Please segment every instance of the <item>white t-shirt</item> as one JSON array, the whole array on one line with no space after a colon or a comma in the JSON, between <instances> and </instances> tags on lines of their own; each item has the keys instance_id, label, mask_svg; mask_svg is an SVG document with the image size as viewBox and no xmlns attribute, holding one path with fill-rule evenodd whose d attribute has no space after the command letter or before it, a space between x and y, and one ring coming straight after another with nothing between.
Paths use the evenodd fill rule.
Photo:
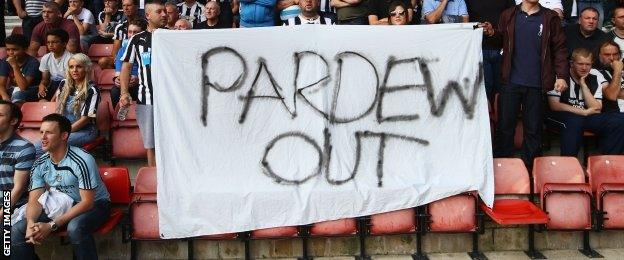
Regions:
<instances>
[{"instance_id":1,"label":"white t-shirt","mask_svg":"<svg viewBox=\"0 0 624 260\"><path fill-rule=\"evenodd\" d=\"M78 20L81 22L85 23L90 24L89 31L89 35L94 33L95 31L96 33L95 26L95 19L93 14L88 9L84 8L83 7L81 12L78 16ZM66 18L73 21L73 15L71 15Z\"/></svg>"},{"instance_id":2,"label":"white t-shirt","mask_svg":"<svg viewBox=\"0 0 624 260\"><path fill-rule=\"evenodd\" d=\"M65 78L65 72L68 65L68 62L72 55L69 51L66 50L60 59L56 59L53 53L48 53L44 55L41 59L39 69L42 72L50 72L50 80L55 81L59 81Z\"/></svg>"}]
</instances>

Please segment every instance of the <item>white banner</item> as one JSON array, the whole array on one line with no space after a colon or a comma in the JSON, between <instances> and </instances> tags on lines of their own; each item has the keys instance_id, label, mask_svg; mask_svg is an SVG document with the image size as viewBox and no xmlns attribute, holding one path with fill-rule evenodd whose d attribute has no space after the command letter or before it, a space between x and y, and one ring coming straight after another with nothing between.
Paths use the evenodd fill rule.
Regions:
<instances>
[{"instance_id":1,"label":"white banner","mask_svg":"<svg viewBox=\"0 0 624 260\"><path fill-rule=\"evenodd\" d=\"M477 190L488 206L493 204L492 153L487 105L481 68L481 30L473 30L472 24L426 26L311 26L189 31L156 31L153 40L153 66L160 231L164 238L178 238L311 223L373 214L418 206L466 191Z\"/></svg>"}]
</instances>

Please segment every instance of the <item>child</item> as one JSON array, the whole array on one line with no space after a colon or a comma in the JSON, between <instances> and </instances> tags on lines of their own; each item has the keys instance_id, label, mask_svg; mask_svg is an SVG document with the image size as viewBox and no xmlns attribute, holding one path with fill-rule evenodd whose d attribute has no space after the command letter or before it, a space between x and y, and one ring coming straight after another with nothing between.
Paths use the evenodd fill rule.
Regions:
<instances>
[{"instance_id":1,"label":"child","mask_svg":"<svg viewBox=\"0 0 624 260\"><path fill-rule=\"evenodd\" d=\"M5 42L6 46L7 56L6 62L0 63L0 86L7 86L8 81L10 88L0 87L0 96L5 100L11 99L12 102L21 105L22 103L36 100L38 87L41 77L39 70L39 61L26 53L29 43L27 38L22 35L12 35L7 37ZM12 87L12 96L9 95L10 89Z\"/></svg>"},{"instance_id":2,"label":"child","mask_svg":"<svg viewBox=\"0 0 624 260\"><path fill-rule=\"evenodd\" d=\"M58 28L49 31L46 36L47 38L47 47L49 52L42 57L39 68L42 74L42 78L38 88L38 97L40 101L50 101L58 88L59 82L65 78L65 73L71 53L65 49L69 38L68 32Z\"/></svg>"}]
</instances>

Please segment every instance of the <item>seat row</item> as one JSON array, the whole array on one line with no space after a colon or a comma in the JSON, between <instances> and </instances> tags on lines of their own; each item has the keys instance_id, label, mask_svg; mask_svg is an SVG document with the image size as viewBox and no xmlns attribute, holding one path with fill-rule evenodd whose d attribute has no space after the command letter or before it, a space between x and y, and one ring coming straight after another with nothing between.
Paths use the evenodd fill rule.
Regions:
<instances>
[{"instance_id":1,"label":"seat row","mask_svg":"<svg viewBox=\"0 0 624 260\"><path fill-rule=\"evenodd\" d=\"M88 151L94 151L97 147L102 147L103 155L103 159L110 160L114 165L115 159L140 159L145 158L146 154L136 119L134 104L131 105L126 120L120 121L111 115L116 114L115 110L110 104L110 99L103 98L98 107L96 118L96 124L99 131L99 136L94 140L84 145L82 148ZM18 130L18 134L33 143L39 142L41 137L39 133L39 129L42 123L42 118L47 115L55 112L57 104L54 102L26 102L21 107L23 118Z\"/></svg>"},{"instance_id":2,"label":"seat row","mask_svg":"<svg viewBox=\"0 0 624 260\"><path fill-rule=\"evenodd\" d=\"M423 235L429 232L460 233L471 233L473 237L472 251L468 253L472 259L483 259L487 258L478 250L478 234L483 231L483 211L498 225L528 225L529 231L527 254L532 258L546 258L534 247L534 232L543 230L564 231L582 231L584 235L583 247L580 251L590 257L601 257L590 245L589 230L624 229L624 156L591 156L588 171L589 183L578 160L572 157L546 157L536 158L531 176L520 159L494 159L495 187L497 197L493 208L489 208L482 202L478 202L477 193L470 192L446 198L423 206L363 217L342 219L299 226L278 227L246 232L206 236L187 239L189 258L193 259L193 240L240 240L244 243L246 260L251 258L251 244L254 239L302 238L303 258L308 260L308 239L312 237L331 237L358 236L360 244L360 258L367 258L366 237L379 235L416 234L416 246L413 258L426 259L422 246ZM137 241L160 240L155 168L142 168L138 173L132 201L129 208L131 227L125 231L125 240L131 240L131 255L136 259L138 247ZM538 195L539 206L532 202L532 194ZM507 195L521 195L515 199L509 199Z\"/></svg>"}]
</instances>

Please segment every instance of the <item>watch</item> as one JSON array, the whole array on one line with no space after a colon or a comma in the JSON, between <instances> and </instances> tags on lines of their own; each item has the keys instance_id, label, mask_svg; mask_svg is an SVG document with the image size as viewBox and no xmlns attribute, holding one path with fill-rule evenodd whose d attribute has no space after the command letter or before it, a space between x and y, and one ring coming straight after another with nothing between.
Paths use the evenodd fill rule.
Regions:
<instances>
[{"instance_id":1,"label":"watch","mask_svg":"<svg viewBox=\"0 0 624 260\"><path fill-rule=\"evenodd\" d=\"M58 226L54 221L50 221L52 222L49 222L50 226L50 230L53 232L57 231L58 230Z\"/></svg>"}]
</instances>

